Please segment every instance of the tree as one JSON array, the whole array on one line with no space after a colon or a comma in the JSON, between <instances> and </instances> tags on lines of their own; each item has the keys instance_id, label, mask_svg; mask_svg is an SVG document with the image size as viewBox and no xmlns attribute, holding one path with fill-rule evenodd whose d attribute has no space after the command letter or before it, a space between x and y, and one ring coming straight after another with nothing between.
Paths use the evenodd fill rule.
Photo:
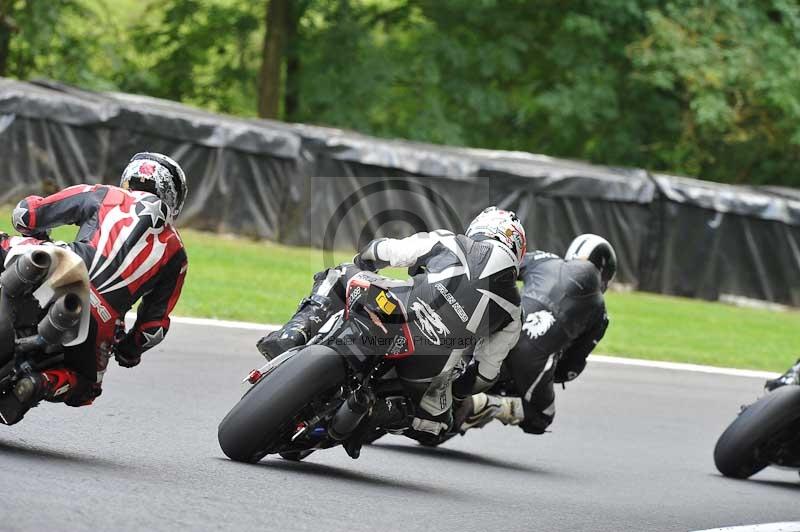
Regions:
<instances>
[{"instance_id":1,"label":"tree","mask_svg":"<svg viewBox=\"0 0 800 532\"><path fill-rule=\"evenodd\" d=\"M458 145L530 151L606 164L634 166L725 181L800 185L800 68L800 5L794 0L537 0L248 0L83 0L0 0L0 72L21 78L44 76L95 89L115 89L172 99L218 111L350 128L370 134Z\"/></svg>"},{"instance_id":2,"label":"tree","mask_svg":"<svg viewBox=\"0 0 800 532\"><path fill-rule=\"evenodd\" d=\"M263 47L259 81L258 113L260 117L275 119L279 117L280 105L280 99L283 83L283 66L291 31L289 27L291 18L290 9L290 0L269 0L266 12L266 30Z\"/></svg>"},{"instance_id":3,"label":"tree","mask_svg":"<svg viewBox=\"0 0 800 532\"><path fill-rule=\"evenodd\" d=\"M248 115L254 114L256 93L254 79L256 75L259 56L256 44L262 18L260 6L247 0L173 0L165 8L153 2L149 7L147 18L134 25L131 31L133 52L117 72L115 79L121 89L184 102L205 107L211 110Z\"/></svg>"},{"instance_id":4,"label":"tree","mask_svg":"<svg viewBox=\"0 0 800 532\"><path fill-rule=\"evenodd\" d=\"M724 2L673 1L663 9L647 11L647 34L628 48L640 83L673 102L675 134L661 139L651 150L651 163L664 168L717 180L737 182L767 182L800 185L797 167L800 162L800 58L800 5L792 1L777 0L757 2L731 0Z\"/></svg>"}]
</instances>

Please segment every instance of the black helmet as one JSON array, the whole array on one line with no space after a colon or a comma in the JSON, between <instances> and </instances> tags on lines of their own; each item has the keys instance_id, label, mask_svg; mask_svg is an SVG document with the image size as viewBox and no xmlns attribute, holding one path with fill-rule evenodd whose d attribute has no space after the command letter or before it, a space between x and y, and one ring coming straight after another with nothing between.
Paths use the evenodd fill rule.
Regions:
<instances>
[{"instance_id":1,"label":"black helmet","mask_svg":"<svg viewBox=\"0 0 800 532\"><path fill-rule=\"evenodd\" d=\"M179 215L183 207L188 191L185 174L178 163L168 156L158 153L144 152L135 154L123 172L120 183L121 188L150 192L156 195L169 207L173 219Z\"/></svg>"},{"instance_id":2,"label":"black helmet","mask_svg":"<svg viewBox=\"0 0 800 532\"><path fill-rule=\"evenodd\" d=\"M609 242L605 239L597 235L591 234L582 234L573 240L568 249L565 256L565 260L571 260L580 259L589 261L597 268L600 273L602 291L605 292L608 286L614 278L617 270L617 260L615 251Z\"/></svg>"}]
</instances>

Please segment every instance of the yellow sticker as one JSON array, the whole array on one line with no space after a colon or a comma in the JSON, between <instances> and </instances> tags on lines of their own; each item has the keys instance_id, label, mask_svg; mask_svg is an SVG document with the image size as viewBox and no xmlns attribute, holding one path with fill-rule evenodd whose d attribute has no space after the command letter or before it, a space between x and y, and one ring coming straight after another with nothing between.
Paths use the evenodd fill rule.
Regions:
<instances>
[{"instance_id":1,"label":"yellow sticker","mask_svg":"<svg viewBox=\"0 0 800 532\"><path fill-rule=\"evenodd\" d=\"M381 309L388 315L392 314L392 312L396 309L396 305L389 300L387 295L385 291L381 291L376 297L376 301Z\"/></svg>"}]
</instances>

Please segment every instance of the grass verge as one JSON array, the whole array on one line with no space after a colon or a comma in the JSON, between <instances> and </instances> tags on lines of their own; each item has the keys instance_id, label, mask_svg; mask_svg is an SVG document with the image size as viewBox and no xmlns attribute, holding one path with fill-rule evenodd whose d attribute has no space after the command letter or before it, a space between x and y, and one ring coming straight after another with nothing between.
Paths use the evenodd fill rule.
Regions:
<instances>
[{"instance_id":1,"label":"grass verge","mask_svg":"<svg viewBox=\"0 0 800 532\"><path fill-rule=\"evenodd\" d=\"M607 301L612 323L606 337L598 347L598 352L620 356L732 367L782 371L800 355L798 336L800 329L800 312L781 312L735 307L722 304L633 292L608 294ZM176 315L277 323L285 321L293 312L298 302L310 290L312 274L322 268L323 260L319 251L183 229L182 234L189 256L189 270L182 297L175 311ZM1 209L0 214L0 229L10 231L10 209ZM54 232L54 238L68 240L74 236L74 229L62 228ZM348 260L353 254L336 255L335 261ZM402 271L392 271L389 275L402 275Z\"/></svg>"}]
</instances>

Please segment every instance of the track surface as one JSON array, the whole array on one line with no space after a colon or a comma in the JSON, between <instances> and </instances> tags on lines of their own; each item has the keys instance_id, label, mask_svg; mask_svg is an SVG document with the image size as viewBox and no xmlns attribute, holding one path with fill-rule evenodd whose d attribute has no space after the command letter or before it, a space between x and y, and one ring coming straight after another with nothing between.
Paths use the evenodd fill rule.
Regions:
<instances>
[{"instance_id":1,"label":"track surface","mask_svg":"<svg viewBox=\"0 0 800 532\"><path fill-rule=\"evenodd\" d=\"M269 457L254 467L225 460L216 442L216 424L241 395L240 378L261 361L253 345L259 334L255 332L174 324L170 337L134 370L110 367L103 397L91 408L73 409L56 404L35 408L20 425L0 429L0 530L250 530L452 530L687 531L728 525L797 520L800 485L796 472L769 470L744 483L717 475L711 456L716 439L741 405L759 394L760 380L594 363L580 380L558 394L558 414L551 433L537 437L497 424L454 440L437 450L424 449L400 437L390 437L364 450L360 459L353 462L340 448L318 453L300 464Z\"/></svg>"}]
</instances>

